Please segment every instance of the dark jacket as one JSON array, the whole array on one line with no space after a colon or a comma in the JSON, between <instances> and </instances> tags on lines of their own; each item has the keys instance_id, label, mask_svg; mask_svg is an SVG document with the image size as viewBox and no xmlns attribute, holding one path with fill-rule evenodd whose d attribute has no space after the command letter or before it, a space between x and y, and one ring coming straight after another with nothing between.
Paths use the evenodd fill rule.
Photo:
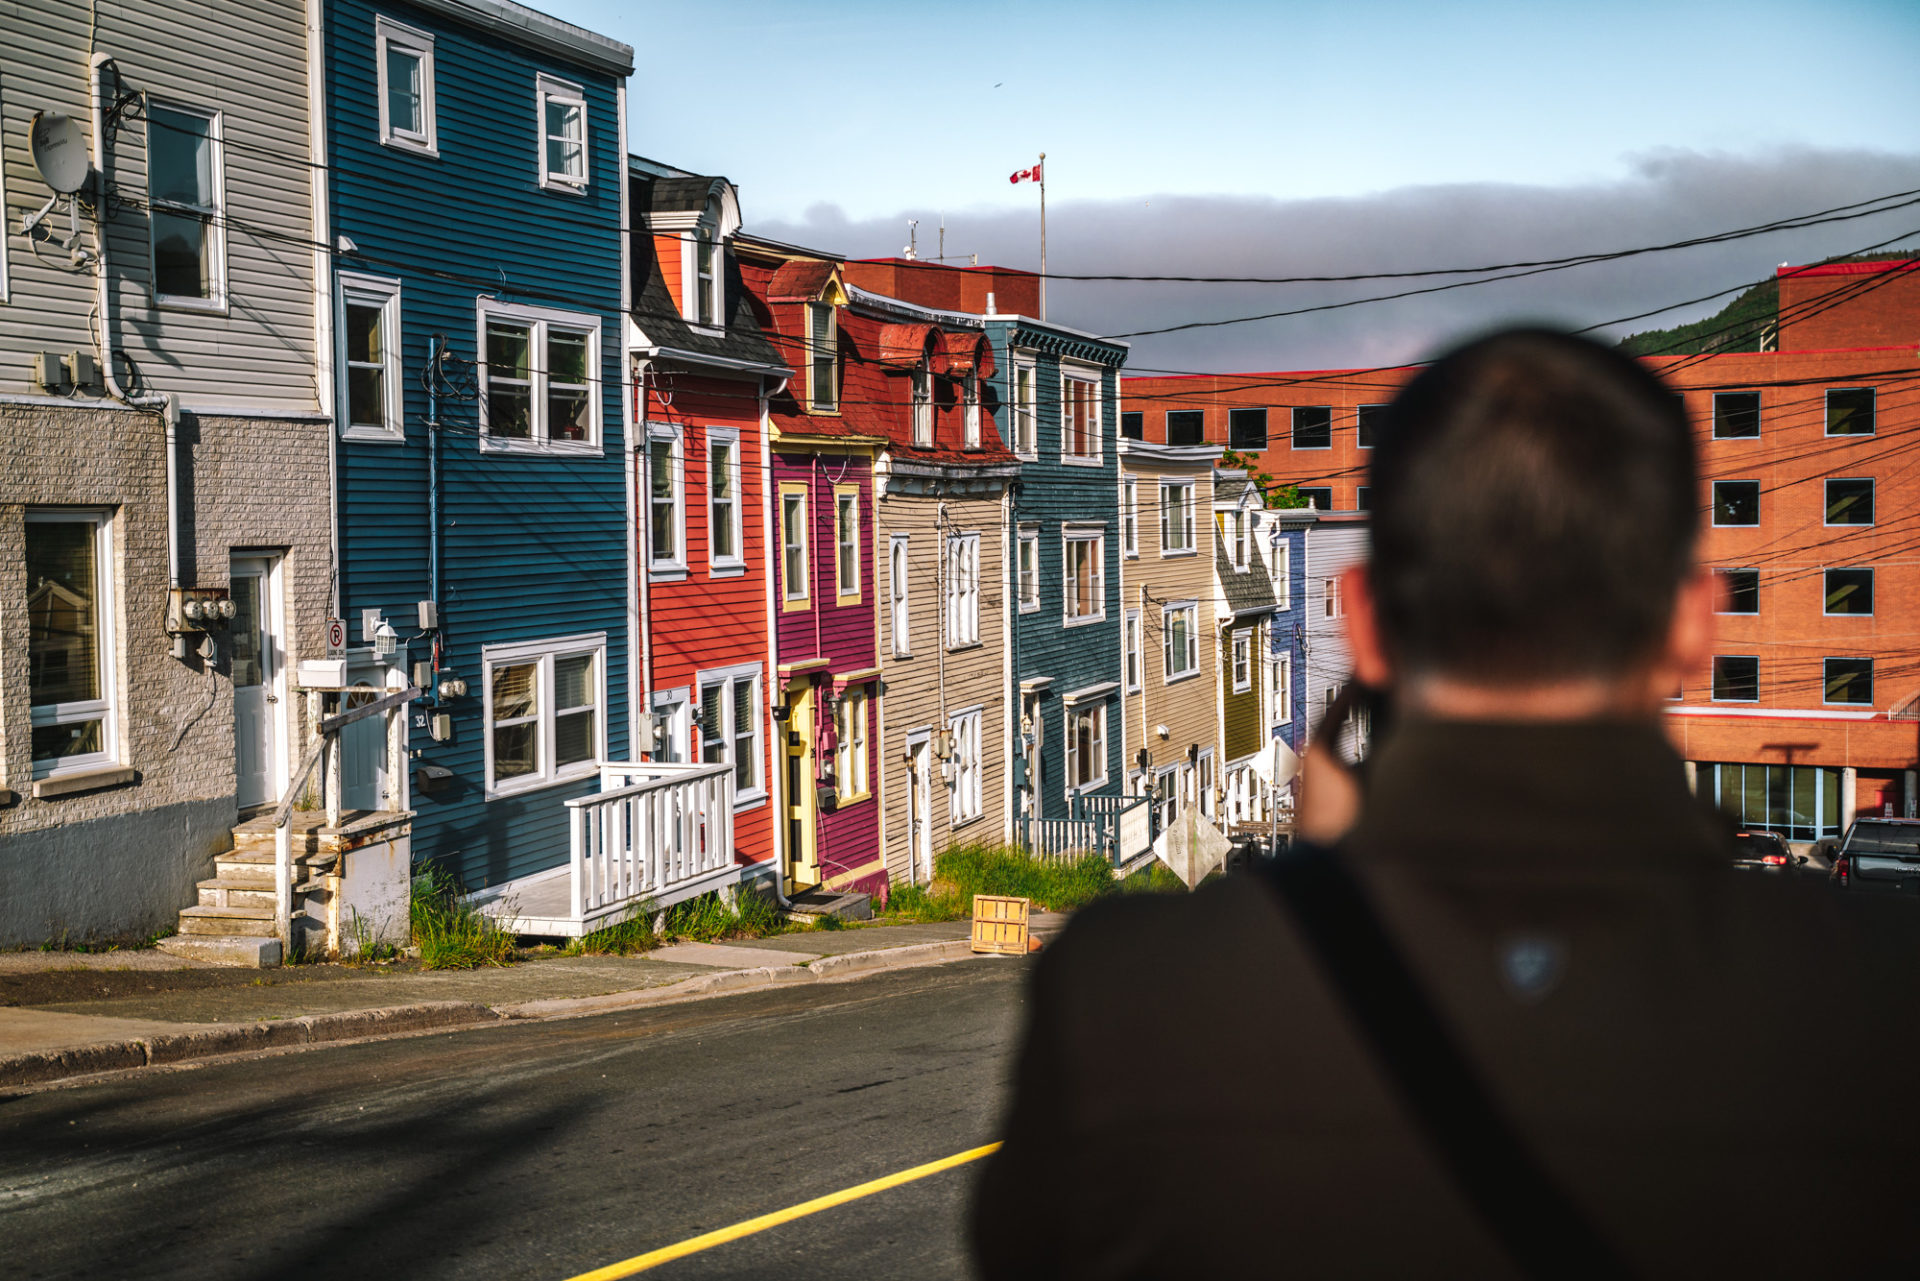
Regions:
<instances>
[{"instance_id":1,"label":"dark jacket","mask_svg":"<svg viewBox=\"0 0 1920 1281\"><path fill-rule=\"evenodd\" d=\"M1637 1276L1810 1276L1873 1275L1892 1259L1920 1259L1920 1172L1912 1084L1920 1006L1920 904L1835 895L1816 876L1774 877L1730 868L1729 829L1687 792L1680 761L1652 724L1514 726L1404 723L1375 755L1360 823L1340 850L1467 1059L1532 1154ZM1269 879L1252 875L1217 881L1190 896L1120 896L1081 913L1037 965L1003 1150L985 1164L972 1213L975 1256L986 1277L1502 1277L1519 1275L1359 1037ZM1552 961L1516 970L1516 954Z\"/></svg>"}]
</instances>

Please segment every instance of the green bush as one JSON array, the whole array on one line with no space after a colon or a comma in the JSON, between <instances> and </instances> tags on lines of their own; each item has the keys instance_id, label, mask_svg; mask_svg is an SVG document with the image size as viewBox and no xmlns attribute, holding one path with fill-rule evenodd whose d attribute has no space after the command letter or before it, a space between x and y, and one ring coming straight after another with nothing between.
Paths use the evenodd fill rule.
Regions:
<instances>
[{"instance_id":1,"label":"green bush","mask_svg":"<svg viewBox=\"0 0 1920 1281\"><path fill-rule=\"evenodd\" d=\"M473 908L469 900L458 892L450 875L444 869L432 868L414 879L410 904L410 920L413 939L426 969L471 969L483 965L505 965L513 959L514 938Z\"/></svg>"},{"instance_id":2,"label":"green bush","mask_svg":"<svg viewBox=\"0 0 1920 1281\"><path fill-rule=\"evenodd\" d=\"M742 890L735 897L735 902L730 907L717 893L711 892L679 904L668 910L662 935L699 942L711 942L729 939L753 939L786 932L792 928L779 908L770 898L748 890Z\"/></svg>"},{"instance_id":3,"label":"green bush","mask_svg":"<svg viewBox=\"0 0 1920 1281\"><path fill-rule=\"evenodd\" d=\"M656 910L650 900L643 900L624 917L601 927L575 940L567 949L570 955L612 955L625 956L650 951L662 942L652 923Z\"/></svg>"}]
</instances>

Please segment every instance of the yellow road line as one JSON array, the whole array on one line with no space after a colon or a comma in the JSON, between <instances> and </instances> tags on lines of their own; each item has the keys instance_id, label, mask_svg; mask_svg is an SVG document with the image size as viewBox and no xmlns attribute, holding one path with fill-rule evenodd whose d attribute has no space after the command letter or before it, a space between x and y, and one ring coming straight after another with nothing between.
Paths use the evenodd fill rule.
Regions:
<instances>
[{"instance_id":1,"label":"yellow road line","mask_svg":"<svg viewBox=\"0 0 1920 1281\"><path fill-rule=\"evenodd\" d=\"M941 1172L988 1156L1002 1145L997 1141L753 1218L572 1277L567 1281L614 1281L761 1231Z\"/></svg>"}]
</instances>

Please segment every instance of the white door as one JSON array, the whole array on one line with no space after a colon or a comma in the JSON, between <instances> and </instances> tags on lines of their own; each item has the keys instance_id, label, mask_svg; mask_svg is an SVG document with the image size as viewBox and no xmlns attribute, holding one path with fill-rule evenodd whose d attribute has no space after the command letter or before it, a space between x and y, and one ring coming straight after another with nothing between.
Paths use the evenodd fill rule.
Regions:
<instances>
[{"instance_id":1,"label":"white door","mask_svg":"<svg viewBox=\"0 0 1920 1281\"><path fill-rule=\"evenodd\" d=\"M280 704L280 627L275 560L253 557L234 560L231 575L231 596L236 609L231 629L236 755L236 803L243 808L277 801L276 723Z\"/></svg>"},{"instance_id":2,"label":"white door","mask_svg":"<svg viewBox=\"0 0 1920 1281\"><path fill-rule=\"evenodd\" d=\"M915 879L930 880L932 871L930 806L932 765L929 740L923 737L910 745L911 760L910 815L910 847Z\"/></svg>"}]
</instances>

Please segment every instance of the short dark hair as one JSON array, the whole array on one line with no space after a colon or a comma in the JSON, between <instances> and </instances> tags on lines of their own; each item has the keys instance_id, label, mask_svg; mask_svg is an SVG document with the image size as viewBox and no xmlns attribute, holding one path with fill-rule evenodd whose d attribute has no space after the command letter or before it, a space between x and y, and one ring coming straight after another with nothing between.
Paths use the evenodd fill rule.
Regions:
<instances>
[{"instance_id":1,"label":"short dark hair","mask_svg":"<svg viewBox=\"0 0 1920 1281\"><path fill-rule=\"evenodd\" d=\"M1680 583L1691 567L1699 522L1695 438L1682 401L1640 362L1584 339L1542 329L1514 329L1478 339L1443 356L1408 383L1387 411L1371 460L1372 590L1386 652L1400 669L1500 683L1622 673L1652 654L1667 630Z\"/></svg>"}]
</instances>

